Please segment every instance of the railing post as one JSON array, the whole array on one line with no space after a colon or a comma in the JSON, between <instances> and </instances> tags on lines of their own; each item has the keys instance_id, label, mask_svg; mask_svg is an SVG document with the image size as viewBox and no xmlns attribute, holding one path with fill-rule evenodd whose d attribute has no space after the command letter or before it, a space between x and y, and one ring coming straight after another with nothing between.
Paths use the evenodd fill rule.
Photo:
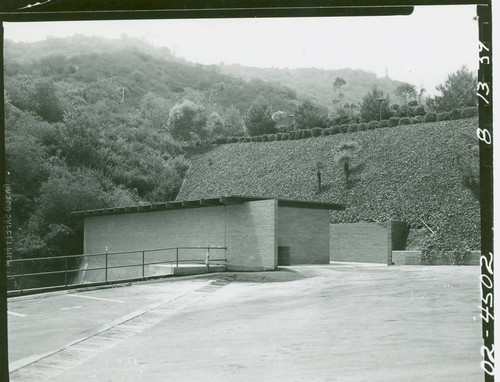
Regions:
<instances>
[{"instance_id":1,"label":"railing post","mask_svg":"<svg viewBox=\"0 0 500 382\"><path fill-rule=\"evenodd\" d=\"M145 251L142 251L142 277L144 280L145 276Z\"/></svg>"},{"instance_id":2,"label":"railing post","mask_svg":"<svg viewBox=\"0 0 500 382\"><path fill-rule=\"evenodd\" d=\"M108 280L108 248L106 245L105 258L105 282L109 281Z\"/></svg>"},{"instance_id":3,"label":"railing post","mask_svg":"<svg viewBox=\"0 0 500 382\"><path fill-rule=\"evenodd\" d=\"M20 286L21 286L20 290L21 288L21 293L23 292L24 286L24 258L21 262L21 281Z\"/></svg>"},{"instance_id":4,"label":"railing post","mask_svg":"<svg viewBox=\"0 0 500 382\"><path fill-rule=\"evenodd\" d=\"M176 266L178 269L179 263L179 249L177 246L176 251Z\"/></svg>"},{"instance_id":5,"label":"railing post","mask_svg":"<svg viewBox=\"0 0 500 382\"><path fill-rule=\"evenodd\" d=\"M65 284L66 288L68 285L67 276L68 264L68 260L66 256L65 258Z\"/></svg>"},{"instance_id":6,"label":"railing post","mask_svg":"<svg viewBox=\"0 0 500 382\"><path fill-rule=\"evenodd\" d=\"M208 243L207 244L207 252L205 261L207 270L208 273L209 271L210 255L210 247Z\"/></svg>"}]
</instances>

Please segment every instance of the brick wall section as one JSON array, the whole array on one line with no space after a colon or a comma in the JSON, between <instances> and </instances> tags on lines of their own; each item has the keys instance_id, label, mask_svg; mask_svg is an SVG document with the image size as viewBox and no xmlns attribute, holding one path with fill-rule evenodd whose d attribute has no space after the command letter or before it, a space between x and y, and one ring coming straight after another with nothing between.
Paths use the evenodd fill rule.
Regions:
<instances>
[{"instance_id":1,"label":"brick wall section","mask_svg":"<svg viewBox=\"0 0 500 382\"><path fill-rule=\"evenodd\" d=\"M394 250L396 251L392 251L392 261L394 265L420 265L421 261L420 262L421 252L419 251L412 251Z\"/></svg>"},{"instance_id":2,"label":"brick wall section","mask_svg":"<svg viewBox=\"0 0 500 382\"><path fill-rule=\"evenodd\" d=\"M265 200L249 202L239 205L227 205L226 210L227 223L226 236L228 250L227 253L227 270L246 271L276 270L277 265L277 249L278 245L277 236L277 213L278 209L276 200Z\"/></svg>"},{"instance_id":3,"label":"brick wall section","mask_svg":"<svg viewBox=\"0 0 500 382\"><path fill-rule=\"evenodd\" d=\"M329 219L329 211L325 210L285 207L278 207L278 246L290 247L290 265L299 264L328 264L330 260Z\"/></svg>"},{"instance_id":4,"label":"brick wall section","mask_svg":"<svg viewBox=\"0 0 500 382\"><path fill-rule=\"evenodd\" d=\"M388 256L388 251L390 251L390 238L388 235L387 223L354 223L350 224L330 224L330 261L353 262L376 263L382 263L387 264Z\"/></svg>"},{"instance_id":5,"label":"brick wall section","mask_svg":"<svg viewBox=\"0 0 500 382\"><path fill-rule=\"evenodd\" d=\"M125 214L85 217L84 242L84 252L89 254L96 253L104 253L106 245L109 252L116 252L160 248L184 246L225 246L225 227L224 220L225 214L223 206L201 208ZM133 254L119 255L109 255L108 260L108 265L120 265L137 264L142 262L142 253L138 252ZM142 276L142 267L129 267L108 270L108 280ZM169 260L175 260L176 255L175 251L146 253L146 262ZM179 255L181 259L195 259L204 258L206 252L200 251L180 250ZM104 270L85 272L84 281L104 281ZM104 267L105 260L103 255L96 257L87 257L87 268ZM218 250L217 255L224 255Z\"/></svg>"}]
</instances>

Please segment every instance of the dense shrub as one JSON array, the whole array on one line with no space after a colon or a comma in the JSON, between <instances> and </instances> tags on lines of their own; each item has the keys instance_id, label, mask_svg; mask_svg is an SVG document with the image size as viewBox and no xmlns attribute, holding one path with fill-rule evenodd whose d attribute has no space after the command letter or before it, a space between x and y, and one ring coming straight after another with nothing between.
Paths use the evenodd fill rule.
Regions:
<instances>
[{"instance_id":1,"label":"dense shrub","mask_svg":"<svg viewBox=\"0 0 500 382\"><path fill-rule=\"evenodd\" d=\"M358 131L363 131L368 130L368 123L362 122L358 124L357 132Z\"/></svg>"},{"instance_id":2,"label":"dense shrub","mask_svg":"<svg viewBox=\"0 0 500 382\"><path fill-rule=\"evenodd\" d=\"M413 108L413 116L416 117L418 115L425 115L425 107L421 106L417 106L414 110Z\"/></svg>"},{"instance_id":3,"label":"dense shrub","mask_svg":"<svg viewBox=\"0 0 500 382\"><path fill-rule=\"evenodd\" d=\"M437 115L434 113L429 113L425 115L425 122L436 122L437 120Z\"/></svg>"},{"instance_id":4,"label":"dense shrub","mask_svg":"<svg viewBox=\"0 0 500 382\"><path fill-rule=\"evenodd\" d=\"M456 108L453 108L449 113L449 119L452 120L456 120L461 119L461 110Z\"/></svg>"},{"instance_id":5,"label":"dense shrub","mask_svg":"<svg viewBox=\"0 0 500 382\"><path fill-rule=\"evenodd\" d=\"M464 265L470 260L471 252L467 245L459 245L446 241L438 232L429 236L424 243L421 252L421 263L425 265Z\"/></svg>"},{"instance_id":6,"label":"dense shrub","mask_svg":"<svg viewBox=\"0 0 500 382\"><path fill-rule=\"evenodd\" d=\"M394 127L399 125L399 120L401 120L397 117L391 117L389 120L389 125L390 127Z\"/></svg>"},{"instance_id":7,"label":"dense shrub","mask_svg":"<svg viewBox=\"0 0 500 382\"><path fill-rule=\"evenodd\" d=\"M313 131L310 129L304 129L303 132L303 138L305 138L312 137L313 135Z\"/></svg>"},{"instance_id":8,"label":"dense shrub","mask_svg":"<svg viewBox=\"0 0 500 382\"><path fill-rule=\"evenodd\" d=\"M406 108L402 108L397 112L396 116L400 118L407 117L408 115L407 110Z\"/></svg>"},{"instance_id":9,"label":"dense shrub","mask_svg":"<svg viewBox=\"0 0 500 382\"><path fill-rule=\"evenodd\" d=\"M399 120L399 125L409 125L410 123L410 118L408 117L404 117Z\"/></svg>"},{"instance_id":10,"label":"dense shrub","mask_svg":"<svg viewBox=\"0 0 500 382\"><path fill-rule=\"evenodd\" d=\"M334 126L329 128L330 134L331 135L337 134L341 133L341 126Z\"/></svg>"},{"instance_id":11,"label":"dense shrub","mask_svg":"<svg viewBox=\"0 0 500 382\"><path fill-rule=\"evenodd\" d=\"M389 120L381 120L379 123L379 128L382 128L389 127Z\"/></svg>"},{"instance_id":12,"label":"dense shrub","mask_svg":"<svg viewBox=\"0 0 500 382\"><path fill-rule=\"evenodd\" d=\"M349 124L347 128L347 132L356 132L358 128L358 125L356 124Z\"/></svg>"},{"instance_id":13,"label":"dense shrub","mask_svg":"<svg viewBox=\"0 0 500 382\"><path fill-rule=\"evenodd\" d=\"M461 113L461 117L463 118L467 118L476 117L478 114L478 108L476 107L466 107L462 109Z\"/></svg>"},{"instance_id":14,"label":"dense shrub","mask_svg":"<svg viewBox=\"0 0 500 382\"><path fill-rule=\"evenodd\" d=\"M339 126L339 133L344 133L348 132L349 126L348 124L343 124Z\"/></svg>"},{"instance_id":15,"label":"dense shrub","mask_svg":"<svg viewBox=\"0 0 500 382\"><path fill-rule=\"evenodd\" d=\"M415 116L416 117L412 117L408 120L410 120L410 124L418 124L420 122L418 118Z\"/></svg>"},{"instance_id":16,"label":"dense shrub","mask_svg":"<svg viewBox=\"0 0 500 382\"><path fill-rule=\"evenodd\" d=\"M289 140L290 138L290 133L283 133L283 140Z\"/></svg>"},{"instance_id":17,"label":"dense shrub","mask_svg":"<svg viewBox=\"0 0 500 382\"><path fill-rule=\"evenodd\" d=\"M283 133L277 133L276 136L276 140L281 141L283 138Z\"/></svg>"},{"instance_id":18,"label":"dense shrub","mask_svg":"<svg viewBox=\"0 0 500 382\"><path fill-rule=\"evenodd\" d=\"M314 127L312 130L312 135L315 137L322 135L323 129L320 127Z\"/></svg>"},{"instance_id":19,"label":"dense shrub","mask_svg":"<svg viewBox=\"0 0 500 382\"><path fill-rule=\"evenodd\" d=\"M262 135L262 140L263 142L267 142L269 139L269 135L271 134L266 134Z\"/></svg>"},{"instance_id":20,"label":"dense shrub","mask_svg":"<svg viewBox=\"0 0 500 382\"><path fill-rule=\"evenodd\" d=\"M268 137L268 141L273 141L277 140L277 138L276 134L269 134Z\"/></svg>"},{"instance_id":21,"label":"dense shrub","mask_svg":"<svg viewBox=\"0 0 500 382\"><path fill-rule=\"evenodd\" d=\"M437 114L437 121L445 121L450 120L450 113L448 112L442 112Z\"/></svg>"},{"instance_id":22,"label":"dense shrub","mask_svg":"<svg viewBox=\"0 0 500 382\"><path fill-rule=\"evenodd\" d=\"M372 130L373 130L380 127L380 123L377 121L370 121L369 124L369 129Z\"/></svg>"}]
</instances>

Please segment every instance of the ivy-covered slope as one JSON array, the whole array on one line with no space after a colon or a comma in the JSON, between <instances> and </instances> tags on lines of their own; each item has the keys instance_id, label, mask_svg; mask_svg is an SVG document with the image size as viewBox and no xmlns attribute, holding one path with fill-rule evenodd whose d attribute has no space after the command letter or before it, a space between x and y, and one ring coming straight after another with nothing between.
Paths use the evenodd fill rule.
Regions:
<instances>
[{"instance_id":1,"label":"ivy-covered slope","mask_svg":"<svg viewBox=\"0 0 500 382\"><path fill-rule=\"evenodd\" d=\"M423 221L442 237L447 246L463 246L469 249L478 249L480 245L479 204L469 189L462 184L461 176L456 160L459 153L470 161L475 159L469 143L474 141L477 119L467 119L387 128L291 141L228 144L216 147L194 150L190 156L191 166L177 199L190 199L228 195L241 195L284 198L343 203L347 210L331 212L332 223L367 221L384 221L391 219L406 221L411 227L423 227ZM355 140L363 147L352 164L355 169L350 189L345 187L343 170L335 162L336 147L342 142ZM315 164L318 160L323 163L322 176L323 191L319 194Z\"/></svg>"}]
</instances>

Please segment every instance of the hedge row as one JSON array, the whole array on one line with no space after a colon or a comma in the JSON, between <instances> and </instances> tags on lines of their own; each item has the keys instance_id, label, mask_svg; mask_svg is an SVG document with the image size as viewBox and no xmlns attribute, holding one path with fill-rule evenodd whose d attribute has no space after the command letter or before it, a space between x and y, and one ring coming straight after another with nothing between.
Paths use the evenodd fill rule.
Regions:
<instances>
[{"instance_id":1,"label":"hedge row","mask_svg":"<svg viewBox=\"0 0 500 382\"><path fill-rule=\"evenodd\" d=\"M454 109L449 112L435 113L429 113L412 117L392 117L388 120L364 122L356 124L350 124L336 125L325 128L315 127L311 129L305 129L297 130L286 133L267 134L258 136L251 136L229 137L221 136L216 138L211 141L212 144L241 143L252 142L265 142L302 139L305 138L331 135L361 131L372 130L379 128L392 127L442 121L464 119L474 117L478 115L478 111L476 107L468 107L461 109Z\"/></svg>"}]
</instances>

